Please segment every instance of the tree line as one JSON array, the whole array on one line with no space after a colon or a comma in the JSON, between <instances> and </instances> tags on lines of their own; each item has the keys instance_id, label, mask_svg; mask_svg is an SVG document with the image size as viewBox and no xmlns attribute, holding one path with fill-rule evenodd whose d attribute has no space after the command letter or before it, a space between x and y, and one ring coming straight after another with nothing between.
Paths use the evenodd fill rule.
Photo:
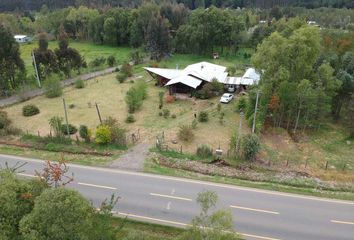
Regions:
<instances>
[{"instance_id":1,"label":"tree line","mask_svg":"<svg viewBox=\"0 0 354 240\"><path fill-rule=\"evenodd\" d=\"M230 8L271 8L276 6L285 7L292 6L308 8L330 7L337 8L354 8L354 3L350 0L171 0L169 1L157 0L152 1L153 2L160 4L164 2L177 3L182 3L190 9L203 8L207 8L213 5L217 7ZM125 0L64 0L60 1L50 0L4 0L0 2L0 11L30 10L39 10L44 5L45 5L52 9L57 9L71 6L75 6L77 7L83 5L94 8L103 8L107 6L120 7L137 7L143 4L146 1L138 0L131 0L133 1Z\"/></svg>"},{"instance_id":2,"label":"tree line","mask_svg":"<svg viewBox=\"0 0 354 240\"><path fill-rule=\"evenodd\" d=\"M252 103L246 114L249 120L252 122L257 91L261 96L257 115L259 129L269 126L282 127L295 134L306 129L319 129L331 116L336 120L341 118L350 131L350 136L354 138L354 113L353 109L354 99L354 46L352 33L343 33L339 36L330 31L321 32L318 28L306 25L293 19L284 29L280 24L277 29L259 45L252 59L253 64L262 72L262 79L259 88L252 91L250 99Z\"/></svg>"}]
</instances>

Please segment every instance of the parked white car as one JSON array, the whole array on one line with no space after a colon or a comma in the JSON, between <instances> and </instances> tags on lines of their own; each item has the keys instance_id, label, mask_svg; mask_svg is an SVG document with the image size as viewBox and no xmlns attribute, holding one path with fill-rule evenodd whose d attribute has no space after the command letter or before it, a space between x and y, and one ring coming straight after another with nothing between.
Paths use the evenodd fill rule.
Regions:
<instances>
[{"instance_id":1,"label":"parked white car","mask_svg":"<svg viewBox=\"0 0 354 240\"><path fill-rule=\"evenodd\" d=\"M224 93L220 99L220 102L223 103L228 103L233 99L234 95L229 93Z\"/></svg>"}]
</instances>

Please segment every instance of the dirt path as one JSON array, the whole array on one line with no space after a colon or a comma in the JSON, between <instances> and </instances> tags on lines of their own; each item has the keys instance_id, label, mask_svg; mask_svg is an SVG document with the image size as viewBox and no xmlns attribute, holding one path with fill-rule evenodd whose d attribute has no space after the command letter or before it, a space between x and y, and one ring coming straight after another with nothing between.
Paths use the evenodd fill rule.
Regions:
<instances>
[{"instance_id":1,"label":"dirt path","mask_svg":"<svg viewBox=\"0 0 354 240\"><path fill-rule=\"evenodd\" d=\"M125 154L121 156L121 157L110 164L109 167L129 170L136 171L143 171L145 159L149 151L149 149L151 145L146 143L140 143L132 148Z\"/></svg>"},{"instance_id":2,"label":"dirt path","mask_svg":"<svg viewBox=\"0 0 354 240\"><path fill-rule=\"evenodd\" d=\"M103 70L84 74L78 76L73 78L67 79L62 81L62 86L66 86L74 84L76 80L80 79L85 81L96 77L104 75L109 74L115 71L116 67L112 67ZM4 107L7 106L23 101L23 100L20 96L16 94L8 98L2 99L0 99L0 107ZM34 97L39 96L44 94L44 89L42 88L40 89L34 89L27 92L22 95L25 95L27 99L34 98Z\"/></svg>"}]
</instances>

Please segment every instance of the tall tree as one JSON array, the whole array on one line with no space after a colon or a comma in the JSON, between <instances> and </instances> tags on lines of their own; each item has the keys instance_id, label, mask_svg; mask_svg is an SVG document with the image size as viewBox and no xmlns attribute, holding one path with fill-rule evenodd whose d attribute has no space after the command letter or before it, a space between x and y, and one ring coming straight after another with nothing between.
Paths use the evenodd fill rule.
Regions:
<instances>
[{"instance_id":1,"label":"tall tree","mask_svg":"<svg viewBox=\"0 0 354 240\"><path fill-rule=\"evenodd\" d=\"M20 56L19 45L15 40L11 32L6 28L0 24L0 96L4 95L7 91L11 91L17 88L25 79L25 70L24 63Z\"/></svg>"},{"instance_id":2,"label":"tall tree","mask_svg":"<svg viewBox=\"0 0 354 240\"><path fill-rule=\"evenodd\" d=\"M56 56L52 50L48 49L48 38L46 33L40 33L39 36L38 48L34 50L34 52L36 63L40 78L44 79L51 74L58 71L57 57Z\"/></svg>"},{"instance_id":3,"label":"tall tree","mask_svg":"<svg viewBox=\"0 0 354 240\"><path fill-rule=\"evenodd\" d=\"M146 35L147 44L147 48L148 50L151 54L151 58L155 60L159 60L170 52L170 41L169 24L168 20L159 15L158 16L151 19L150 19L147 31L147 37Z\"/></svg>"}]
</instances>

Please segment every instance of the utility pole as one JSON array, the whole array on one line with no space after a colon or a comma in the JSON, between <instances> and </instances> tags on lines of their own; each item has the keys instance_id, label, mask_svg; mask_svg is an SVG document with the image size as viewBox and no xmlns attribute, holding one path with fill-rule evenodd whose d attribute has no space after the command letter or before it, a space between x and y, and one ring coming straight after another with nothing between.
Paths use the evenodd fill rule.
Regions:
<instances>
[{"instance_id":1,"label":"utility pole","mask_svg":"<svg viewBox=\"0 0 354 240\"><path fill-rule=\"evenodd\" d=\"M256 117L258 106L258 102L259 98L260 90L257 91L256 101L254 113L253 122L252 129L252 133L256 132L255 131L256 119Z\"/></svg>"},{"instance_id":2,"label":"utility pole","mask_svg":"<svg viewBox=\"0 0 354 240\"><path fill-rule=\"evenodd\" d=\"M241 111L240 116L239 129L237 135L236 150L236 154L238 157L240 148L240 143L242 135L242 122L244 115L243 111L242 113Z\"/></svg>"},{"instance_id":3,"label":"utility pole","mask_svg":"<svg viewBox=\"0 0 354 240\"><path fill-rule=\"evenodd\" d=\"M41 84L39 76L37 67L36 63L35 56L34 52L32 50L32 57L34 65L36 76L36 77L38 84L39 88L41 88Z\"/></svg>"},{"instance_id":4,"label":"utility pole","mask_svg":"<svg viewBox=\"0 0 354 240\"><path fill-rule=\"evenodd\" d=\"M63 104L65 113L65 117L67 130L67 135L70 136L69 127L68 119L66 105L65 99L63 97Z\"/></svg>"}]
</instances>

